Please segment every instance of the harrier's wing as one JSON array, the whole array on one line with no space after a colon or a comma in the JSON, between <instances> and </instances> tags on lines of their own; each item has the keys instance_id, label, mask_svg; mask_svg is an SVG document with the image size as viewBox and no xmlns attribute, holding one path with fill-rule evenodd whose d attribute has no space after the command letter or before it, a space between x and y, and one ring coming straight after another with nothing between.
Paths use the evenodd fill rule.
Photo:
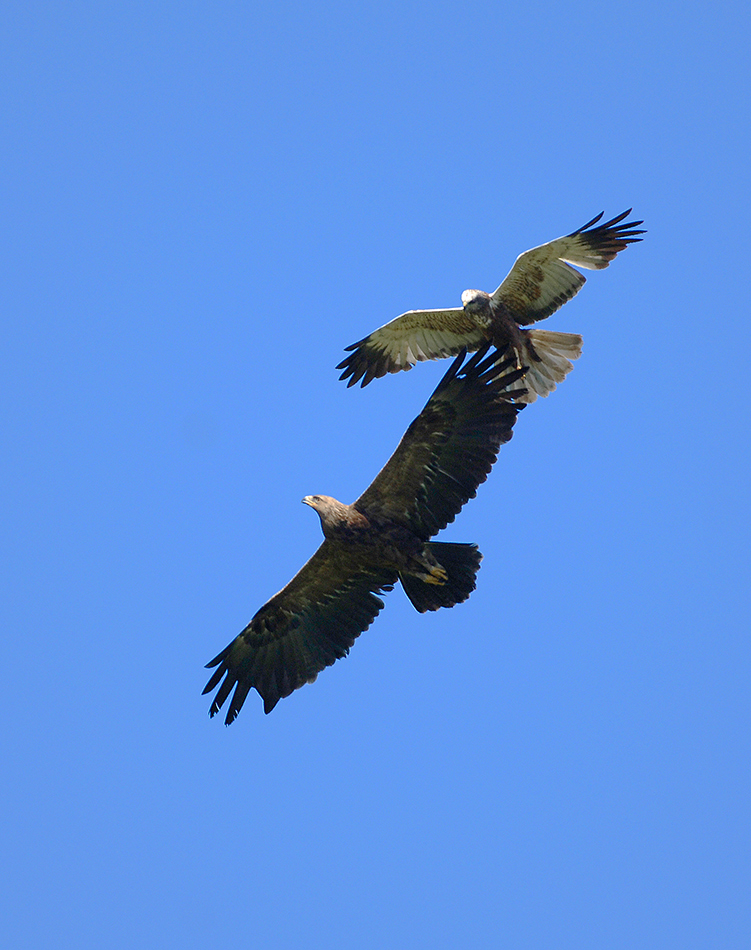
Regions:
<instances>
[{"instance_id":1,"label":"harrier's wing","mask_svg":"<svg viewBox=\"0 0 751 950\"><path fill-rule=\"evenodd\" d=\"M484 340L483 333L460 307L444 310L415 310L406 312L346 349L352 353L335 368L344 370L339 379L348 379L348 388L362 379L361 386L367 385L372 379L411 368L418 361L454 356L463 349L475 350Z\"/></svg>"},{"instance_id":2,"label":"harrier's wing","mask_svg":"<svg viewBox=\"0 0 751 950\"><path fill-rule=\"evenodd\" d=\"M504 360L496 350L483 361L490 344L486 344L463 366L464 352L454 361L421 413L410 425L393 455L371 485L353 505L371 518L380 516L408 526L426 540L450 523L468 499L473 498L495 462L500 445L511 439L513 426L521 406L512 403L505 388L524 375L526 368L516 369L515 359ZM527 390L516 390L512 396L523 394Z\"/></svg>"},{"instance_id":3,"label":"harrier's wing","mask_svg":"<svg viewBox=\"0 0 751 950\"><path fill-rule=\"evenodd\" d=\"M218 712L234 688L225 721L228 725L236 718L251 688L255 688L264 700L264 712L269 713L279 700L307 683L314 681L320 671L348 653L355 640L372 622L384 605L377 594L391 588L398 578L393 571L361 570L352 551L326 539L311 558L287 585L258 611L248 625L207 667L217 667L203 691L209 693L224 679L209 709L212 717Z\"/></svg>"},{"instance_id":4,"label":"harrier's wing","mask_svg":"<svg viewBox=\"0 0 751 950\"><path fill-rule=\"evenodd\" d=\"M493 294L493 300L502 302L520 326L546 319L579 291L585 282L585 277L569 265L575 265L589 270L606 268L616 255L630 244L643 239L635 236L646 232L635 228L643 221L620 222L631 213L631 209L596 227L602 213L571 234L526 251L518 257L509 274Z\"/></svg>"}]
</instances>

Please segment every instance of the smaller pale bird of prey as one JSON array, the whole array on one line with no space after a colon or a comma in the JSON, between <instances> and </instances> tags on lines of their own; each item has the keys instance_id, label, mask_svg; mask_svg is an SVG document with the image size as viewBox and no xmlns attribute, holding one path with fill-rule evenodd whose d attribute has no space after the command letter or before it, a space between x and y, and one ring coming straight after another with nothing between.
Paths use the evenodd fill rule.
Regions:
<instances>
[{"instance_id":1,"label":"smaller pale bird of prey","mask_svg":"<svg viewBox=\"0 0 751 950\"><path fill-rule=\"evenodd\" d=\"M455 355L465 347L470 352L489 340L501 351L512 345L519 365L526 364L529 368L527 376L516 385L527 389L527 393L518 397L523 402L534 402L538 395L547 396L573 367L571 361L581 355L582 337L577 334L523 328L550 316L577 293L585 283L585 277L570 265L592 270L604 269L628 244L643 240L636 236L646 232L635 229L642 221L620 222L630 214L629 210L598 226L602 213L574 232L520 254L506 279L492 294L470 289L462 294L462 308L408 311L345 349L352 352L337 367L350 387L360 381L362 386L387 374L411 369L416 362Z\"/></svg>"},{"instance_id":2,"label":"smaller pale bird of prey","mask_svg":"<svg viewBox=\"0 0 751 950\"><path fill-rule=\"evenodd\" d=\"M347 654L360 633L367 629L384 605L378 594L391 589L399 579L408 598L420 613L464 602L475 588L475 578L482 557L476 545L430 541L431 537L448 525L485 480L502 444L509 441L520 406L510 400L507 389L524 374L512 358L500 362L497 352L485 359L488 343L463 365L465 352L455 360L418 417L410 425L393 455L366 491L350 506L324 495L308 495L302 501L319 513L325 541L293 579L258 611L247 626L207 667L216 667L203 693L219 688L209 711L214 717L234 689L224 722L234 721L252 687L262 696L266 713L295 690L315 680L319 672Z\"/></svg>"}]
</instances>

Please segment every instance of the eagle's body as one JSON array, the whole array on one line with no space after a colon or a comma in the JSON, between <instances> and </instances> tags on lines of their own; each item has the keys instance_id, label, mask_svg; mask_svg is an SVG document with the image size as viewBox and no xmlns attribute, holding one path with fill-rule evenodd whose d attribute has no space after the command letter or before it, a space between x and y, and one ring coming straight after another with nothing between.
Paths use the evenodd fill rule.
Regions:
<instances>
[{"instance_id":1,"label":"eagle's body","mask_svg":"<svg viewBox=\"0 0 751 950\"><path fill-rule=\"evenodd\" d=\"M455 361L418 417L413 421L390 460L365 492L350 506L324 495L308 495L302 500L319 513L324 539L319 549L287 585L257 612L244 631L208 665L217 667L203 692L220 687L210 709L213 717L234 689L225 722L233 722L252 687L261 694L267 714L282 697L313 680L321 670L347 654L357 636L369 626L384 604L378 595L400 581L416 610L424 612L461 603L473 590L482 555L474 544L443 543L429 540L450 522L485 479L495 461L500 445L509 440L520 407L511 401L507 389L521 378L525 369L514 369L515 359L500 362L496 353L482 361L489 347L485 346L462 367L464 353Z\"/></svg>"},{"instance_id":2,"label":"eagle's body","mask_svg":"<svg viewBox=\"0 0 751 950\"><path fill-rule=\"evenodd\" d=\"M374 378L409 369L418 361L453 356L463 348L471 351L488 341L501 351L513 346L518 365L527 364L530 372L519 384L529 391L519 399L527 403L552 391L573 367L571 362L581 354L582 342L581 335L525 328L530 324L547 318L580 290L586 280L571 264L588 269L603 269L629 244L642 239L635 236L644 232L635 228L641 221L620 223L630 210L598 226L602 213L573 233L527 251L519 256L509 274L492 295L478 290L466 290L462 295L462 308L408 311L349 347L350 355L337 366L350 387L358 382L364 387Z\"/></svg>"},{"instance_id":3,"label":"eagle's body","mask_svg":"<svg viewBox=\"0 0 751 950\"><path fill-rule=\"evenodd\" d=\"M353 504L347 505L329 496L316 495L303 497L303 502L318 511L324 537L333 543L339 543L350 559L355 551L361 563L377 565L389 564L398 574L404 572L418 576L430 583L434 582L432 572L438 563L429 554L423 538L403 523L366 516Z\"/></svg>"}]
</instances>

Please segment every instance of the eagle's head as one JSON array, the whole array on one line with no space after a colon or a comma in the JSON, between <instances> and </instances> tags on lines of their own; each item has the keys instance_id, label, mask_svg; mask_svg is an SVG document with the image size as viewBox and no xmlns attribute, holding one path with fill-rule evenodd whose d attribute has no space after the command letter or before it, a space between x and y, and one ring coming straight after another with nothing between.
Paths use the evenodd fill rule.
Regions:
<instances>
[{"instance_id":1,"label":"eagle's head","mask_svg":"<svg viewBox=\"0 0 751 950\"><path fill-rule=\"evenodd\" d=\"M323 495L308 495L303 498L301 502L315 509L320 516L324 536L329 531L333 532L341 524L346 523L349 507L329 496Z\"/></svg>"},{"instance_id":2,"label":"eagle's head","mask_svg":"<svg viewBox=\"0 0 751 950\"><path fill-rule=\"evenodd\" d=\"M325 510L329 507L331 502L339 503L334 499L329 496L317 495L308 495L302 498L301 502L313 508L319 512Z\"/></svg>"}]
</instances>

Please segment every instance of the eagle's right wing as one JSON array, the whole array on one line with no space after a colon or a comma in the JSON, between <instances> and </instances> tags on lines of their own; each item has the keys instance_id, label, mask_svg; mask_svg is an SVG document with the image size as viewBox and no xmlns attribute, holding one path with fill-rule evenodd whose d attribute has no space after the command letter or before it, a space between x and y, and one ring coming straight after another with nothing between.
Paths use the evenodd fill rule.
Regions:
<instances>
[{"instance_id":1,"label":"eagle's right wing","mask_svg":"<svg viewBox=\"0 0 751 950\"><path fill-rule=\"evenodd\" d=\"M343 370L340 379L348 379L348 388L361 380L361 387L386 374L409 369L418 361L455 356L464 349L471 351L476 350L486 338L462 307L443 310L414 310L406 312L346 349L353 352L335 368Z\"/></svg>"},{"instance_id":2,"label":"eagle's right wing","mask_svg":"<svg viewBox=\"0 0 751 950\"><path fill-rule=\"evenodd\" d=\"M384 605L376 594L391 588L397 579L396 571L358 564L356 554L335 542L325 539L316 552L287 585L258 611L247 626L207 667L217 667L203 691L207 693L220 686L209 711L213 718L234 688L225 721L228 725L236 718L251 688L255 688L264 700L264 712L269 713L280 699L315 679L320 671L348 653L355 640L372 622Z\"/></svg>"},{"instance_id":3,"label":"eagle's right wing","mask_svg":"<svg viewBox=\"0 0 751 950\"><path fill-rule=\"evenodd\" d=\"M408 428L392 456L368 488L354 503L353 507L371 519L379 519L409 527L411 531L426 540L451 523L466 502L475 496L478 487L486 478L496 460L501 445L511 440L514 423L522 406L511 401L526 393L526 389L509 392L509 387L524 376L527 367L517 368L515 357L507 359L495 349L487 356L491 344L486 343L465 363L463 353L451 365L423 410Z\"/></svg>"}]
</instances>

